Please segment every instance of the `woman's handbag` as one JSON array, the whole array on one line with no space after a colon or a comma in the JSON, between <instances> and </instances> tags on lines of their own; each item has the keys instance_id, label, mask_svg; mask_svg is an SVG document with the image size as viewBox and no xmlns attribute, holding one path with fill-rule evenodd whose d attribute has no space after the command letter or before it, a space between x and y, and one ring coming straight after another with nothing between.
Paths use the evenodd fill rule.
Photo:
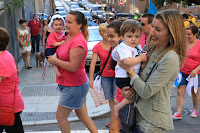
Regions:
<instances>
[{"instance_id":1,"label":"woman's handbag","mask_svg":"<svg viewBox=\"0 0 200 133\"><path fill-rule=\"evenodd\" d=\"M13 104L13 108L4 107L0 107L0 125L5 126L13 126L15 121L15 114L14 109L15 95L15 88L14 90L14 97Z\"/></svg>"},{"instance_id":2,"label":"woman's handbag","mask_svg":"<svg viewBox=\"0 0 200 133\"><path fill-rule=\"evenodd\" d=\"M101 75L109 59L112 49L112 47L109 52L109 54L105 63L101 71L100 71L94 75L94 79L93 86L96 86L98 89L98 93L100 93L102 89L101 80Z\"/></svg>"},{"instance_id":3,"label":"woman's handbag","mask_svg":"<svg viewBox=\"0 0 200 133\"><path fill-rule=\"evenodd\" d=\"M6 126L10 126L14 125L15 119L14 109L12 108L0 107L0 125Z\"/></svg>"},{"instance_id":4,"label":"woman's handbag","mask_svg":"<svg viewBox=\"0 0 200 133\"><path fill-rule=\"evenodd\" d=\"M122 130L123 133L129 133L131 132L134 127L135 129L136 123L136 106L140 98L139 96L135 103L133 104L128 104L123 107L120 112L120 118L121 122ZM145 83L153 71L156 65L156 63L155 63L152 69L147 77L145 81Z\"/></svg>"}]
</instances>

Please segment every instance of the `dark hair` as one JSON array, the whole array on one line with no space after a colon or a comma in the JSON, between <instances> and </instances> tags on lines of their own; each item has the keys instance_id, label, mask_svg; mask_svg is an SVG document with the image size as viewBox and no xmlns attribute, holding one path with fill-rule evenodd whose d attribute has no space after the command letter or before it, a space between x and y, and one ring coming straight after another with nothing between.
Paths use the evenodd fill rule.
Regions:
<instances>
[{"instance_id":1,"label":"dark hair","mask_svg":"<svg viewBox=\"0 0 200 133\"><path fill-rule=\"evenodd\" d=\"M188 14L182 14L183 19L186 18L184 19L188 19Z\"/></svg>"},{"instance_id":2,"label":"dark hair","mask_svg":"<svg viewBox=\"0 0 200 133\"><path fill-rule=\"evenodd\" d=\"M28 21L25 20L27 19L20 19L19 22L20 25Z\"/></svg>"},{"instance_id":3,"label":"dark hair","mask_svg":"<svg viewBox=\"0 0 200 133\"><path fill-rule=\"evenodd\" d=\"M37 14L34 14L33 17L34 18Z\"/></svg>"},{"instance_id":4,"label":"dark hair","mask_svg":"<svg viewBox=\"0 0 200 133\"><path fill-rule=\"evenodd\" d=\"M194 35L198 33L199 32L198 28L194 25L188 25L190 26L186 27L186 30L191 30L193 34Z\"/></svg>"},{"instance_id":5,"label":"dark hair","mask_svg":"<svg viewBox=\"0 0 200 133\"><path fill-rule=\"evenodd\" d=\"M47 22L47 26L49 23L50 22L46 19L42 21L43 27L45 22L46 20Z\"/></svg>"},{"instance_id":6,"label":"dark hair","mask_svg":"<svg viewBox=\"0 0 200 133\"><path fill-rule=\"evenodd\" d=\"M110 23L107 27L108 28L113 28L116 34L117 32L118 36L119 38L121 36L120 29L121 26L123 22L121 21L114 20L114 21Z\"/></svg>"},{"instance_id":7,"label":"dark hair","mask_svg":"<svg viewBox=\"0 0 200 133\"><path fill-rule=\"evenodd\" d=\"M144 18L148 18L148 24L151 24L154 18L154 15L152 14L145 14L141 17Z\"/></svg>"},{"instance_id":8,"label":"dark hair","mask_svg":"<svg viewBox=\"0 0 200 133\"><path fill-rule=\"evenodd\" d=\"M117 32L118 36L119 38L121 36L120 29L120 28L123 23L124 22L120 21L114 20L114 21L110 23L107 27L108 28L113 28L116 34ZM117 63L115 60L111 59L109 64L108 68L112 70L115 70L115 65L116 67Z\"/></svg>"},{"instance_id":9,"label":"dark hair","mask_svg":"<svg viewBox=\"0 0 200 133\"><path fill-rule=\"evenodd\" d=\"M2 51L6 50L6 48L9 42L10 36L7 30L2 27L0 27L0 51Z\"/></svg>"},{"instance_id":10,"label":"dark hair","mask_svg":"<svg viewBox=\"0 0 200 133\"><path fill-rule=\"evenodd\" d=\"M142 27L140 23L138 22L140 21L129 19L131 20L128 20L124 21L120 28L120 32L123 37L125 33L130 32L134 33L136 31L140 31L138 32L142 33Z\"/></svg>"},{"instance_id":11,"label":"dark hair","mask_svg":"<svg viewBox=\"0 0 200 133\"><path fill-rule=\"evenodd\" d=\"M78 24L82 24L81 31L86 40L88 41L89 34L88 31L88 23L87 19L83 13L79 11L70 11L69 14L74 15L76 19L75 19L77 23Z\"/></svg>"}]
</instances>

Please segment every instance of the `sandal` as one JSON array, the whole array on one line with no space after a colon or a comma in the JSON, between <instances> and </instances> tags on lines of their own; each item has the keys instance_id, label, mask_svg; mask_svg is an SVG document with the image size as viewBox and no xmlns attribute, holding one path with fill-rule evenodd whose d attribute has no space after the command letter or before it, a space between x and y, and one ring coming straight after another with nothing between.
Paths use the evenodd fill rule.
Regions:
<instances>
[{"instance_id":1,"label":"sandal","mask_svg":"<svg viewBox=\"0 0 200 133\"><path fill-rule=\"evenodd\" d=\"M110 121L107 125L106 123L106 127L110 128Z\"/></svg>"},{"instance_id":2,"label":"sandal","mask_svg":"<svg viewBox=\"0 0 200 133\"><path fill-rule=\"evenodd\" d=\"M28 66L27 69L31 69L32 67L33 66Z\"/></svg>"}]
</instances>

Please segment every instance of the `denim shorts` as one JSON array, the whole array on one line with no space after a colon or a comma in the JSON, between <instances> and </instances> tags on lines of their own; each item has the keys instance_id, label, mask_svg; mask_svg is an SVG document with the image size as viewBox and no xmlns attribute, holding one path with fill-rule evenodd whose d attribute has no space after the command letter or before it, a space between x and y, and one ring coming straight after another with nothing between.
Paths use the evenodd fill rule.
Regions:
<instances>
[{"instance_id":1,"label":"denim shorts","mask_svg":"<svg viewBox=\"0 0 200 133\"><path fill-rule=\"evenodd\" d=\"M185 85L185 87L188 83L188 81L186 80L189 75L190 74L186 74L182 73L182 78L180 84L181 85ZM200 74L196 74L198 75L198 88L200 88Z\"/></svg>"},{"instance_id":2,"label":"denim shorts","mask_svg":"<svg viewBox=\"0 0 200 133\"><path fill-rule=\"evenodd\" d=\"M114 98L115 98L116 94L116 86L115 77L101 77L101 83L103 88L104 94L106 100L110 100Z\"/></svg>"},{"instance_id":3,"label":"denim shorts","mask_svg":"<svg viewBox=\"0 0 200 133\"><path fill-rule=\"evenodd\" d=\"M69 87L60 85L57 86L59 86L59 90L61 93L61 95L59 101L59 105L63 107L65 107L71 109L78 109L82 108L83 103L86 102L86 96L88 92L89 88L89 79L84 85L78 86Z\"/></svg>"}]
</instances>

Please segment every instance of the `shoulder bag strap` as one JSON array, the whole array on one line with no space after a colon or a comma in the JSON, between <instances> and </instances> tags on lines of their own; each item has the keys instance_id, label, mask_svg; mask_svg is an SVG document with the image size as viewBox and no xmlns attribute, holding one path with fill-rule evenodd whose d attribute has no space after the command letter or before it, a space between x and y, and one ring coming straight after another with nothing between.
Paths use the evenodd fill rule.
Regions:
<instances>
[{"instance_id":1,"label":"shoulder bag strap","mask_svg":"<svg viewBox=\"0 0 200 133\"><path fill-rule=\"evenodd\" d=\"M109 52L109 54L105 63L100 73L100 77L102 73L109 59L112 49L112 46Z\"/></svg>"},{"instance_id":2,"label":"shoulder bag strap","mask_svg":"<svg viewBox=\"0 0 200 133\"><path fill-rule=\"evenodd\" d=\"M148 76L147 77L144 82L146 82L149 77L153 71L157 63L155 63L152 68ZM136 105L137 104L140 98L140 95L136 101Z\"/></svg>"}]
</instances>

